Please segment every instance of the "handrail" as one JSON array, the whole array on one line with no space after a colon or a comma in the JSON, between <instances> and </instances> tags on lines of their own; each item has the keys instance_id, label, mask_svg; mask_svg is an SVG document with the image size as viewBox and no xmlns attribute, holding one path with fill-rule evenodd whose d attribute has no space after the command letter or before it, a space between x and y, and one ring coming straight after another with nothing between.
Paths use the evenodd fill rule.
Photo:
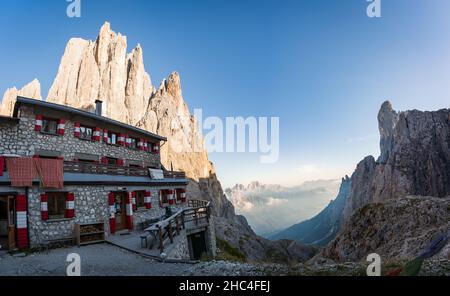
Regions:
<instances>
[{"instance_id":1,"label":"handrail","mask_svg":"<svg viewBox=\"0 0 450 296\"><path fill-rule=\"evenodd\" d=\"M210 216L210 202L201 200L189 200L188 207L179 211L173 215L153 225L146 229L147 232L153 233L153 237L158 240L158 247L161 253L163 252L165 247L164 242L168 237L171 243L173 243L174 236L179 235L181 230L186 228L186 224L191 222L196 226L202 225L209 224ZM189 206L194 204L198 205L201 204L204 206L192 207Z\"/></svg>"}]
</instances>

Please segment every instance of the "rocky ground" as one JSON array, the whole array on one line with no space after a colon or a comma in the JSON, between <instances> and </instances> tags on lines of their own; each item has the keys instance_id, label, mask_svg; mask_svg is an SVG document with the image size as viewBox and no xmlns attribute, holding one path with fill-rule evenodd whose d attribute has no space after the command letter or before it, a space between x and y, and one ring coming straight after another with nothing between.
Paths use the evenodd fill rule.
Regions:
<instances>
[{"instance_id":1,"label":"rocky ground","mask_svg":"<svg viewBox=\"0 0 450 296\"><path fill-rule=\"evenodd\" d=\"M279 275L307 276L312 275L346 275L350 276L365 275L366 263L352 263L338 264L326 263L312 265L301 264L295 265L236 263L226 261L212 261L193 264L181 263L164 263L145 258L108 244L98 244L79 248L75 247L58 249L43 253L17 254L13 256L6 253L0 256L0 276L65 276L66 258L69 253L78 253L81 257L81 271L83 276L120 276L124 275L131 276L158 276L162 275L177 276L198 276L202 275L209 276L219 275L230 276L256 276ZM450 276L450 260L430 260L425 263L421 275L441 275Z\"/></svg>"}]
</instances>

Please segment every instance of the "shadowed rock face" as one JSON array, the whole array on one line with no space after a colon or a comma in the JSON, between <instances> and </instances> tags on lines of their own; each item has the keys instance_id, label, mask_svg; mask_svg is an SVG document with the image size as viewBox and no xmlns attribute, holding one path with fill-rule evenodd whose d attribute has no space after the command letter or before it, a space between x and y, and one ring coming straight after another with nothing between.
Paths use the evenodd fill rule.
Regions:
<instances>
[{"instance_id":1,"label":"shadowed rock face","mask_svg":"<svg viewBox=\"0 0 450 296\"><path fill-rule=\"evenodd\" d=\"M399 118L398 113L393 110L390 102L386 100L382 105L378 115L378 119L380 136L380 148L381 154L379 158L378 157L378 162L382 163L386 162L394 146L394 136L395 128Z\"/></svg>"},{"instance_id":2,"label":"shadowed rock face","mask_svg":"<svg viewBox=\"0 0 450 296\"><path fill-rule=\"evenodd\" d=\"M352 187L349 199L344 211L346 221L354 211L371 202L378 202L410 195L417 195L443 197L450 195L450 108L432 112L424 112L415 110L396 113L389 102L385 102L382 107L378 116L381 136L380 142L381 154L376 163L373 157L369 156L359 163L352 177Z\"/></svg>"},{"instance_id":3,"label":"shadowed rock face","mask_svg":"<svg viewBox=\"0 0 450 296\"><path fill-rule=\"evenodd\" d=\"M446 234L450 228L450 197L444 198L417 196L410 196L393 199L380 203L371 203L359 209L353 214L340 235L328 245L322 255L339 262L365 260L368 254L375 252L381 256L384 261L393 259L398 260L416 257L440 234ZM440 258L450 259L450 241L436 256Z\"/></svg>"},{"instance_id":4,"label":"shadowed rock face","mask_svg":"<svg viewBox=\"0 0 450 296\"><path fill-rule=\"evenodd\" d=\"M352 188L344 212L344 227L338 237L321 253L326 257L339 261L363 260L369 253L376 252L384 258L410 258L418 255L418 251L432 240L434 235L448 231L450 218L449 198L450 194L450 108L432 112L424 112L415 110L396 113L389 102L385 102L378 115L381 137L380 141L381 155L377 161L370 155L360 162L352 176ZM449 243L440 255L448 257Z\"/></svg>"}]
</instances>

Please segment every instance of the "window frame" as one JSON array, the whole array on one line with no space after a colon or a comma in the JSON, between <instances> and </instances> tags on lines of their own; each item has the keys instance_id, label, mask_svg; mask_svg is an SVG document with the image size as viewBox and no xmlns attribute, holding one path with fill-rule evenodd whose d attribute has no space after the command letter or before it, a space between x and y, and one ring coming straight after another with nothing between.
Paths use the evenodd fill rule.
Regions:
<instances>
[{"instance_id":1,"label":"window frame","mask_svg":"<svg viewBox=\"0 0 450 296\"><path fill-rule=\"evenodd\" d=\"M43 115L42 120L42 124L41 128L40 133L48 135L53 135L58 136L58 129L59 119L57 119L50 117L44 117ZM55 122L55 130L54 132L44 131L45 122Z\"/></svg>"},{"instance_id":2,"label":"window frame","mask_svg":"<svg viewBox=\"0 0 450 296\"><path fill-rule=\"evenodd\" d=\"M66 217L66 204L68 192L46 192L45 194L47 195L48 199L48 210L49 220L56 220L65 219ZM53 213L53 207L52 203L55 202L56 200L56 205L58 213ZM58 199L62 199L59 202Z\"/></svg>"},{"instance_id":3,"label":"window frame","mask_svg":"<svg viewBox=\"0 0 450 296\"><path fill-rule=\"evenodd\" d=\"M86 125L80 123L80 134L79 139L89 141L93 141L94 139L94 137L95 127L93 127ZM82 131L83 127L85 129L90 129L91 131L90 138L87 138L83 137L83 133Z\"/></svg>"},{"instance_id":4,"label":"window frame","mask_svg":"<svg viewBox=\"0 0 450 296\"><path fill-rule=\"evenodd\" d=\"M113 131L108 131L108 140L107 144L110 145L116 146L118 145L118 141L119 133L117 133ZM112 143L112 138L113 134L115 137L115 143Z\"/></svg>"},{"instance_id":5,"label":"window frame","mask_svg":"<svg viewBox=\"0 0 450 296\"><path fill-rule=\"evenodd\" d=\"M129 145L128 148L132 150L138 150L138 148L137 144L139 140L135 138L131 137L129 137L131 140ZM134 142L134 147L133 145Z\"/></svg>"},{"instance_id":6,"label":"window frame","mask_svg":"<svg viewBox=\"0 0 450 296\"><path fill-rule=\"evenodd\" d=\"M145 209L145 197L146 191L138 190L139 191L135 191L135 193L136 205L137 209Z\"/></svg>"}]
</instances>

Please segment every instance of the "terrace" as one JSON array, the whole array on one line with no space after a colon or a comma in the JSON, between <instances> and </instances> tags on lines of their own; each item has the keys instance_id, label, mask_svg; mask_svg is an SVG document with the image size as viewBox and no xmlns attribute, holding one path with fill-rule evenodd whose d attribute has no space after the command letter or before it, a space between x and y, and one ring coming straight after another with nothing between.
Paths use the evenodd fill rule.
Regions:
<instances>
[{"instance_id":1,"label":"terrace","mask_svg":"<svg viewBox=\"0 0 450 296\"><path fill-rule=\"evenodd\" d=\"M95 174L106 175L131 176L148 176L149 172L147 168L135 167L113 165L109 165L97 163L88 163L69 161L64 161L64 172L67 173ZM164 169L163 170L164 179L185 179L186 177L185 172L173 171L168 171Z\"/></svg>"}]
</instances>

